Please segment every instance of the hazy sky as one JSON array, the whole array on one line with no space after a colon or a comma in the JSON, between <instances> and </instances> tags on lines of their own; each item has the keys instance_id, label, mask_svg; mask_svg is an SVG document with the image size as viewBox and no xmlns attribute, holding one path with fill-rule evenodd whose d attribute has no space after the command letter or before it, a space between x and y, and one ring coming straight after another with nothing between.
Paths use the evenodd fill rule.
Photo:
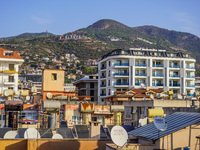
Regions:
<instances>
[{"instance_id":1,"label":"hazy sky","mask_svg":"<svg viewBox=\"0 0 200 150\"><path fill-rule=\"evenodd\" d=\"M0 0L0 37L4 37L13 36L27 32L35 33L48 31L54 34L62 34L76 30L88 26L101 19L112 19L120 22L131 27L141 26L146 25L151 25L172 30L187 32L194 34L200 37L200 0L53 0Z\"/></svg>"}]
</instances>

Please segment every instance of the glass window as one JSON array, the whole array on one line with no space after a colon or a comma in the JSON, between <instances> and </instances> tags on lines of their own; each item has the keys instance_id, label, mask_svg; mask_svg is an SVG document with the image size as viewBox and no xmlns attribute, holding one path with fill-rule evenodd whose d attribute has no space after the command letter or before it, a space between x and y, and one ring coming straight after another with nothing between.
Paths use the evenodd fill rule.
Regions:
<instances>
[{"instance_id":1,"label":"glass window","mask_svg":"<svg viewBox=\"0 0 200 150\"><path fill-rule=\"evenodd\" d=\"M14 71L14 64L9 64L9 70Z\"/></svg>"},{"instance_id":2,"label":"glass window","mask_svg":"<svg viewBox=\"0 0 200 150\"><path fill-rule=\"evenodd\" d=\"M52 80L57 80L57 74L56 73L52 73L51 78L52 76Z\"/></svg>"}]
</instances>

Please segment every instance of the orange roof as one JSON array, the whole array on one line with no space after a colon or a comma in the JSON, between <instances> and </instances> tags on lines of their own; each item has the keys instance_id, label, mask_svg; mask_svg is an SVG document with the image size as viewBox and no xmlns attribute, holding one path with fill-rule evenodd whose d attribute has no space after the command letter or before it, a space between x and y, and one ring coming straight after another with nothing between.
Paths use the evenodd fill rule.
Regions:
<instances>
[{"instance_id":1,"label":"orange roof","mask_svg":"<svg viewBox=\"0 0 200 150\"><path fill-rule=\"evenodd\" d=\"M19 54L19 52L5 49L1 48L0 49L0 58L4 58L13 59L22 59L23 61L23 59ZM13 56L4 56L4 51L8 51L13 52Z\"/></svg>"}]
</instances>

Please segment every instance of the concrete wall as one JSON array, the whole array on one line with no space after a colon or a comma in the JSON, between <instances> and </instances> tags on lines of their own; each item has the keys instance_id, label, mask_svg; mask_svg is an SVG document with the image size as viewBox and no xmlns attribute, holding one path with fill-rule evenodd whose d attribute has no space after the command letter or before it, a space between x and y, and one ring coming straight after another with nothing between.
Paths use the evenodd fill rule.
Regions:
<instances>
[{"instance_id":1,"label":"concrete wall","mask_svg":"<svg viewBox=\"0 0 200 150\"><path fill-rule=\"evenodd\" d=\"M74 150L86 150L84 149L91 150L105 150L106 148L106 143L111 143L112 141L105 140L89 139L66 139L61 140L43 139L28 139L30 140L22 139L1 139L0 142L0 150L67 150L65 149Z\"/></svg>"},{"instance_id":2,"label":"concrete wall","mask_svg":"<svg viewBox=\"0 0 200 150\"><path fill-rule=\"evenodd\" d=\"M43 91L64 91L64 71L62 70L55 70L47 69L43 71L43 82L42 87L43 85ZM52 80L52 74L57 74L57 80Z\"/></svg>"}]
</instances>

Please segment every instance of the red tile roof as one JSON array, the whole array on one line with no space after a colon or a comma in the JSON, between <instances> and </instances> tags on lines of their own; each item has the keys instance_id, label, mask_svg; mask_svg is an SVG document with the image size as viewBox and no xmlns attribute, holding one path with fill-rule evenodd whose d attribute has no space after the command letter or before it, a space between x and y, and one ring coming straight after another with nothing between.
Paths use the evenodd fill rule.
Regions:
<instances>
[{"instance_id":1,"label":"red tile roof","mask_svg":"<svg viewBox=\"0 0 200 150\"><path fill-rule=\"evenodd\" d=\"M23 61L23 59L19 54L19 52L5 49L1 48L0 49L0 58L4 58L13 59L22 59ZM4 51L8 51L13 52L13 56L6 56L4 55Z\"/></svg>"}]
</instances>

